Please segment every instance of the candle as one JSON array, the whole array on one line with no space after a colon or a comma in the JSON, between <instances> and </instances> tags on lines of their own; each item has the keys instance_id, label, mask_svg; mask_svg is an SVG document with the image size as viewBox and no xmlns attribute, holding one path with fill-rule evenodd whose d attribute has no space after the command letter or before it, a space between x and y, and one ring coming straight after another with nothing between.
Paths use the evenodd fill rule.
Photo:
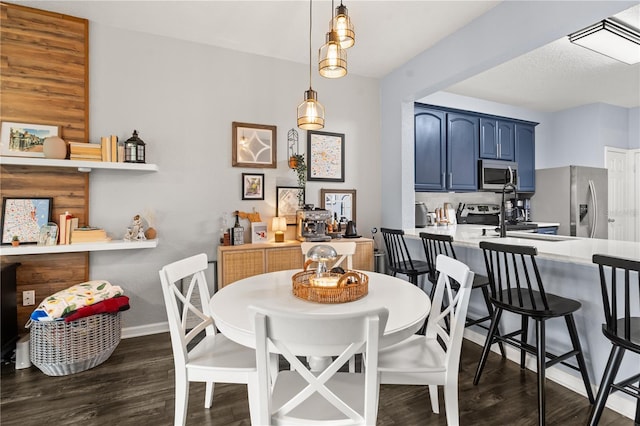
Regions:
<instances>
[{"instance_id":1,"label":"candle","mask_svg":"<svg viewBox=\"0 0 640 426\"><path fill-rule=\"evenodd\" d=\"M319 287L337 287L339 278L341 278L337 276L325 276L321 277L313 277L309 278L311 285Z\"/></svg>"}]
</instances>

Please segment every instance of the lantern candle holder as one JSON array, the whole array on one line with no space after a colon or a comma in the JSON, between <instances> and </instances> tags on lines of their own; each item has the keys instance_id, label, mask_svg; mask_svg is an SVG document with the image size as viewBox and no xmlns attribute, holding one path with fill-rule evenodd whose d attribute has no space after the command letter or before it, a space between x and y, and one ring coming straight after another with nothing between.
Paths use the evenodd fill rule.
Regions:
<instances>
[{"instance_id":1,"label":"lantern candle holder","mask_svg":"<svg viewBox=\"0 0 640 426\"><path fill-rule=\"evenodd\" d=\"M146 163L146 144L138 136L137 130L134 130L132 137L126 140L124 144L124 162L129 163Z\"/></svg>"}]
</instances>

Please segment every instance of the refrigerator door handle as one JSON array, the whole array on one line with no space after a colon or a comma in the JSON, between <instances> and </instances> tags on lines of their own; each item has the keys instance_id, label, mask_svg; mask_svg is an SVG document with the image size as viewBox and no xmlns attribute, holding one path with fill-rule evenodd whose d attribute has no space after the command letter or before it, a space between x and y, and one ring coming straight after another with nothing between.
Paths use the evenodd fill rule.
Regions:
<instances>
[{"instance_id":1,"label":"refrigerator door handle","mask_svg":"<svg viewBox=\"0 0 640 426\"><path fill-rule=\"evenodd\" d=\"M594 216L591 230L590 234L590 238L594 238L596 230L598 220L598 216L597 197L595 186L593 180L589 180L590 193L592 204L592 208L594 212Z\"/></svg>"}]
</instances>

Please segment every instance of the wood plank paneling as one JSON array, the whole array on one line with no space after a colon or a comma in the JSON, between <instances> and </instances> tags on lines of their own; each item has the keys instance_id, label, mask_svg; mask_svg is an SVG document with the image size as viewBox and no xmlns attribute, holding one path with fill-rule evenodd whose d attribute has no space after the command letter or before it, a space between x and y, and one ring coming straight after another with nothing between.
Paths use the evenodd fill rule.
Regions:
<instances>
[{"instance_id":1,"label":"wood plank paneling","mask_svg":"<svg viewBox=\"0 0 640 426\"><path fill-rule=\"evenodd\" d=\"M6 3L0 3L0 98L0 120L61 126L61 138L67 141L88 142L88 20ZM60 215L67 211L79 218L80 225L87 224L89 216L89 176L74 169L7 165L0 167L0 196L5 197L53 197L52 220L57 223ZM17 290L18 322L20 334L27 331L22 328L35 306L22 307L22 291L35 290L37 304L47 296L89 278L89 252L2 257L2 263L20 262L17 272Z\"/></svg>"}]
</instances>

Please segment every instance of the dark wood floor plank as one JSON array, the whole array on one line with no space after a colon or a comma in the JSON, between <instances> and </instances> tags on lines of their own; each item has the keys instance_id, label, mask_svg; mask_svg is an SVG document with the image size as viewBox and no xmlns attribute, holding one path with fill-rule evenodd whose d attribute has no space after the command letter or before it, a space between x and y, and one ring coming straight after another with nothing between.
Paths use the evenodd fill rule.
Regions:
<instances>
[{"instance_id":1,"label":"dark wood floor plank","mask_svg":"<svg viewBox=\"0 0 640 426\"><path fill-rule=\"evenodd\" d=\"M12 363L3 364L0 379L0 423L4 426L26 426L48 424L94 426L110 425L161 426L173 424L174 400L174 372L170 341L168 333L122 340L113 354L105 363L88 371L61 377L46 376L35 367L16 371ZM472 382L481 347L466 340L463 345L459 379L460 395L460 421L462 425L484 426L507 425L533 425L537 423L536 398L536 375L530 371L522 371L517 364L491 354L479 385L475 387ZM427 386L382 385L380 392L378 426L446 425L444 401L440 390L440 415L432 414ZM191 383L187 424L202 426L232 425L237 426L250 425L246 385L216 384L213 407L209 410L204 408L204 383ZM586 398L547 380L547 425L585 425L590 407ZM632 426L632 421L606 408L600 426Z\"/></svg>"}]
</instances>

